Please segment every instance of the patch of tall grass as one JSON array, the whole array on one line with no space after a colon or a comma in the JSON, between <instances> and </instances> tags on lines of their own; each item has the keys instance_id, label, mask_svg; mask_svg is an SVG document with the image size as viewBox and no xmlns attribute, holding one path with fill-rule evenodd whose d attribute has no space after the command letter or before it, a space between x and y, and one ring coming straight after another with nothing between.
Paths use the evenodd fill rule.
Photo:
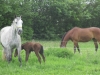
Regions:
<instances>
[{"instance_id":1,"label":"patch of tall grass","mask_svg":"<svg viewBox=\"0 0 100 75\"><path fill-rule=\"evenodd\" d=\"M61 58L70 58L74 55L72 51L68 50L65 48L47 48L49 49L44 52L46 52L46 56L50 56L48 55L52 56L55 56Z\"/></svg>"},{"instance_id":2,"label":"patch of tall grass","mask_svg":"<svg viewBox=\"0 0 100 75\"><path fill-rule=\"evenodd\" d=\"M12 61L8 64L7 62L2 60L2 57L0 60L0 75L76 75L74 74L79 75L99 75L100 73L100 58L99 60L100 56L100 49L99 49L96 54L95 52L93 43L92 45L90 44L94 42L88 42L87 45L83 43L80 43L80 49L81 53L77 53L79 52L77 50L75 54L74 55L73 47L73 43L71 42L70 41L66 48L60 48L59 46L60 42L58 41L38 41L43 45L44 49L44 54L46 58L46 60L45 64L41 58L42 62L41 65L40 65L36 56L34 52L31 53L29 57L29 59L27 63L25 61L25 51L23 50L21 51L22 63L22 67L19 67L19 64L18 57L13 57ZM2 56L2 51L0 51L0 55ZM2 49L1 46L0 49Z\"/></svg>"}]
</instances>

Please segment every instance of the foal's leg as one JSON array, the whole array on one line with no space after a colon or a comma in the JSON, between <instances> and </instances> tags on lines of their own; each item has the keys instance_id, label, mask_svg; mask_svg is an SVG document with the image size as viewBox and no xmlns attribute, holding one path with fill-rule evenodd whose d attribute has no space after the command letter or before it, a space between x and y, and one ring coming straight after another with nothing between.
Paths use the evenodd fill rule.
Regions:
<instances>
[{"instance_id":1,"label":"foal's leg","mask_svg":"<svg viewBox=\"0 0 100 75\"><path fill-rule=\"evenodd\" d=\"M41 57L39 55L39 51L37 50L35 50L35 53L38 59L38 60L40 63L41 65Z\"/></svg>"},{"instance_id":2,"label":"foal's leg","mask_svg":"<svg viewBox=\"0 0 100 75\"><path fill-rule=\"evenodd\" d=\"M93 39L95 47L95 51L97 52L98 46L97 40Z\"/></svg>"},{"instance_id":3,"label":"foal's leg","mask_svg":"<svg viewBox=\"0 0 100 75\"><path fill-rule=\"evenodd\" d=\"M40 55L41 55L44 62L45 62L45 57L43 53L40 53Z\"/></svg>"},{"instance_id":4,"label":"foal's leg","mask_svg":"<svg viewBox=\"0 0 100 75\"><path fill-rule=\"evenodd\" d=\"M44 62L45 62L45 57L43 53L44 53L44 50L42 45L41 48L39 50L40 55L41 55Z\"/></svg>"},{"instance_id":5,"label":"foal's leg","mask_svg":"<svg viewBox=\"0 0 100 75\"><path fill-rule=\"evenodd\" d=\"M26 51L26 56L25 60L27 63L29 56L30 52L27 50Z\"/></svg>"}]
</instances>

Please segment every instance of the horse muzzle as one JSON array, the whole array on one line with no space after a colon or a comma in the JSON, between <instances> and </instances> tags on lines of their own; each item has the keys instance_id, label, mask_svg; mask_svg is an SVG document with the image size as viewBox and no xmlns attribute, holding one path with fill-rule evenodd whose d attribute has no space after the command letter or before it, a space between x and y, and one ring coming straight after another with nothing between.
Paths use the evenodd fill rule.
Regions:
<instances>
[{"instance_id":1,"label":"horse muzzle","mask_svg":"<svg viewBox=\"0 0 100 75\"><path fill-rule=\"evenodd\" d=\"M23 31L21 30L23 29L19 29L18 32L19 35L21 35Z\"/></svg>"},{"instance_id":2,"label":"horse muzzle","mask_svg":"<svg viewBox=\"0 0 100 75\"><path fill-rule=\"evenodd\" d=\"M67 46L60 45L60 47L64 47L63 48Z\"/></svg>"}]
</instances>

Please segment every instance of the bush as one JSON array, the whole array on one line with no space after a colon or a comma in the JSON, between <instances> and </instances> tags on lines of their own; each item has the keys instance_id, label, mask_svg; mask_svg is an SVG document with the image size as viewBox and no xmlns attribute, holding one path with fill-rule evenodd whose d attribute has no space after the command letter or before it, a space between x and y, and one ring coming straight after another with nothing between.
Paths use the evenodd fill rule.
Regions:
<instances>
[{"instance_id":1,"label":"bush","mask_svg":"<svg viewBox=\"0 0 100 75\"><path fill-rule=\"evenodd\" d=\"M66 58L70 58L74 55L71 51L66 49L67 48L49 48L49 49L45 51L46 56L52 55L57 57Z\"/></svg>"},{"instance_id":2,"label":"bush","mask_svg":"<svg viewBox=\"0 0 100 75\"><path fill-rule=\"evenodd\" d=\"M22 39L29 40L31 40L33 36L33 31L31 27L24 26L23 29Z\"/></svg>"}]
</instances>

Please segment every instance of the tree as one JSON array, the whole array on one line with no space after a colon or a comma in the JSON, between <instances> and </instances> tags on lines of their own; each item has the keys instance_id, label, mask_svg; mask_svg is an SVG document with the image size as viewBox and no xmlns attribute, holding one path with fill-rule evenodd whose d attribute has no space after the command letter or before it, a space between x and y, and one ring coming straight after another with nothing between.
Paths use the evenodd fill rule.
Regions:
<instances>
[{"instance_id":1,"label":"tree","mask_svg":"<svg viewBox=\"0 0 100 75\"><path fill-rule=\"evenodd\" d=\"M28 40L33 38L36 39L49 39L47 40L53 39L57 39L61 37L62 37L63 34L72 28L76 26L79 27L88 27L95 26L99 27L100 11L99 13L100 7L100 0L16 0L18 1L12 0L1 0L0 7L0 28L5 27L3 26L11 25L12 20L13 20L15 15L22 15L23 25L23 33L22 37L25 39L29 39Z\"/></svg>"}]
</instances>

